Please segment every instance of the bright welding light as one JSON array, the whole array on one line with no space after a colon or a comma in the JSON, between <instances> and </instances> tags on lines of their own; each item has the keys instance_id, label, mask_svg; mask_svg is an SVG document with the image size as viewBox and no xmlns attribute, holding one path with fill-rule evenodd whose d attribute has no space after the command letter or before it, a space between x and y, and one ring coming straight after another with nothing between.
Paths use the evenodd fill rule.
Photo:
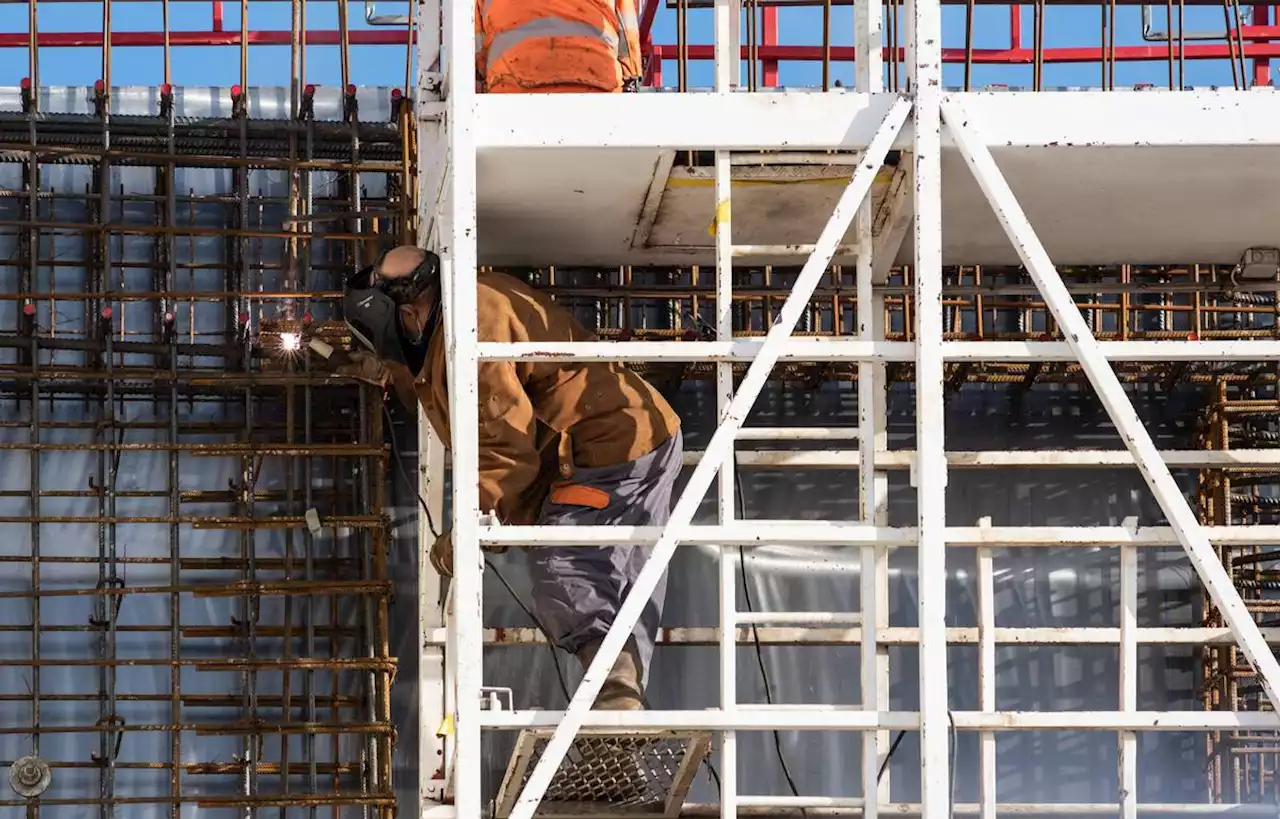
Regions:
<instances>
[{"instance_id":1,"label":"bright welding light","mask_svg":"<svg viewBox=\"0 0 1280 819\"><path fill-rule=\"evenodd\" d=\"M302 342L301 334L290 332L280 334L280 341L283 352L295 352L300 350Z\"/></svg>"}]
</instances>

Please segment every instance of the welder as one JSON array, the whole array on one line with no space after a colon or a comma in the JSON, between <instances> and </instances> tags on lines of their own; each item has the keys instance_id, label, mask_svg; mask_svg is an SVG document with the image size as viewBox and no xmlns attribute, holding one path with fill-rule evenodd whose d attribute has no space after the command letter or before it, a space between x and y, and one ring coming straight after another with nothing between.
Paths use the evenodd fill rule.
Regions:
<instances>
[{"instance_id":1,"label":"welder","mask_svg":"<svg viewBox=\"0 0 1280 819\"><path fill-rule=\"evenodd\" d=\"M679 418L663 397L639 375L617 362L481 361L478 368L480 510L509 525L662 525L668 521L673 486L682 465L683 444ZM433 252L402 245L348 279L344 296L345 319L360 348L339 372L394 390L407 405L420 404L441 441L450 442L445 338L441 318L440 260ZM604 547L533 546L528 549L535 615L553 642L588 667L652 548L627 545ZM595 340L595 335L546 295L507 274L484 271L477 276L478 340L482 342L566 342ZM640 710L665 596L665 574L597 697L595 709ZM452 540L447 530L434 543L429 558L442 575L452 574Z\"/></svg>"},{"instance_id":2,"label":"welder","mask_svg":"<svg viewBox=\"0 0 1280 819\"><path fill-rule=\"evenodd\" d=\"M479 90L490 93L610 93L637 88L642 77L638 22L634 0L476 0L476 62Z\"/></svg>"}]
</instances>

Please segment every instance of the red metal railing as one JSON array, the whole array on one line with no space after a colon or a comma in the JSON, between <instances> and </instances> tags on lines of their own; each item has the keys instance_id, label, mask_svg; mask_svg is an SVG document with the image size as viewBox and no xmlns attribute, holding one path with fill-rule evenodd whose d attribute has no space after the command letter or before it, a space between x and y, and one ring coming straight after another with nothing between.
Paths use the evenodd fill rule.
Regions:
<instances>
[{"instance_id":1,"label":"red metal railing","mask_svg":"<svg viewBox=\"0 0 1280 819\"><path fill-rule=\"evenodd\" d=\"M1230 82L1237 87L1271 85L1271 60L1280 56L1280 25L1272 25L1277 16L1269 5L1251 5L1252 23L1225 28L1216 42L1176 35L1166 41L1116 45L1115 0L1097 0L1096 7L1102 19L1103 45L1045 47L1045 3L1030 7L1032 44L1024 44L1024 8L1018 4L1008 7L1008 46L1003 48L973 48L972 13L968 15L965 47L943 49L944 64L964 66L964 87L972 87L972 66L1034 66L1031 88L1043 87L1043 65L1097 64L1101 88L1116 86L1115 65L1146 62L1166 65L1168 87L1182 87L1189 62L1218 61L1231 64ZM100 31L34 31L0 33L0 48L30 48L32 74L38 74L38 51L49 48L88 47L104 49L104 73L109 70L111 49L121 47L157 47L166 49L164 82L170 82L168 48L212 46L240 47L243 79L247 85L248 48L264 46L340 46L343 86L349 84L349 46L408 46L410 35L406 27L355 28L347 23L347 0L338 0L339 29L307 29L301 0L295 0L294 26L290 29L247 30L242 22L238 30L225 30L223 0L212 0L210 31L110 31L108 20ZM830 33L831 0L823 7L825 27L809 25L813 44L780 44L779 31L789 9L756 2L749 3L742 53L749 87L777 87L782 62L819 63L822 67L821 86L832 87L833 66L853 64L854 47L832 44ZM690 21L711 13L708 8L690 8L689 0L681 0L665 13L674 17L677 42L654 43L653 29L665 0L645 0L640 15L642 46L648 60L645 85L687 88L689 65L714 59L714 46L709 42L690 42ZM884 60L891 67L904 59L904 31L894 22L898 15L886 13ZM1223 0L1225 21L1240 13L1236 0ZM889 0L885 12L901 9L901 0ZM1170 19L1184 7L1165 4ZM675 68L676 78L664 77L664 68ZM167 16L170 0L159 0ZM890 87L895 85L891 70Z\"/></svg>"}]
</instances>

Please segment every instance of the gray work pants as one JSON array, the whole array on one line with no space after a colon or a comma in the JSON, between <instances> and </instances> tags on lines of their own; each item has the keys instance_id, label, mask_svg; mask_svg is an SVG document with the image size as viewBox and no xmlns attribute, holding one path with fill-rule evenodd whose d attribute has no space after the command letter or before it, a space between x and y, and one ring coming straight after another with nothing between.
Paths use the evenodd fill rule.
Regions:
<instances>
[{"instance_id":1,"label":"gray work pants","mask_svg":"<svg viewBox=\"0 0 1280 819\"><path fill-rule=\"evenodd\" d=\"M590 641L603 639L652 550L652 545L601 547L532 547L528 550L534 611L558 647L576 656ZM683 443L680 431L645 456L616 466L576 469L572 482L601 489L609 494L609 504L603 509L545 502L539 520L539 525L664 525L669 519L673 487L682 467ZM646 680L663 611L667 577L665 571L634 630L643 675Z\"/></svg>"}]
</instances>

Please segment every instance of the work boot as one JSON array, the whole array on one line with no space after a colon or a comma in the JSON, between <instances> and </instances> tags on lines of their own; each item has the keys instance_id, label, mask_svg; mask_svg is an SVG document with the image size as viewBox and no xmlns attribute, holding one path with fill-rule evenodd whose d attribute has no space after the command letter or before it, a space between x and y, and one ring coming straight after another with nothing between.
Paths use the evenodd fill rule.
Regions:
<instances>
[{"instance_id":1,"label":"work boot","mask_svg":"<svg viewBox=\"0 0 1280 819\"><path fill-rule=\"evenodd\" d=\"M601 739L589 740L593 759L606 768L605 776L612 792L608 802L620 804L636 804L645 799L648 789L648 778L641 763L641 745L634 740ZM630 638L624 646L607 677L593 705L594 710L618 710L633 711L644 710L642 679L643 672L634 638ZM592 641L578 655L584 669L588 668L599 650L602 641Z\"/></svg>"},{"instance_id":2,"label":"work boot","mask_svg":"<svg viewBox=\"0 0 1280 819\"><path fill-rule=\"evenodd\" d=\"M644 710L641 664L633 638L627 642L617 658L602 687L593 705L594 710ZM578 657L584 669L589 667L599 650L602 641L597 640L590 643L579 652Z\"/></svg>"}]
</instances>

